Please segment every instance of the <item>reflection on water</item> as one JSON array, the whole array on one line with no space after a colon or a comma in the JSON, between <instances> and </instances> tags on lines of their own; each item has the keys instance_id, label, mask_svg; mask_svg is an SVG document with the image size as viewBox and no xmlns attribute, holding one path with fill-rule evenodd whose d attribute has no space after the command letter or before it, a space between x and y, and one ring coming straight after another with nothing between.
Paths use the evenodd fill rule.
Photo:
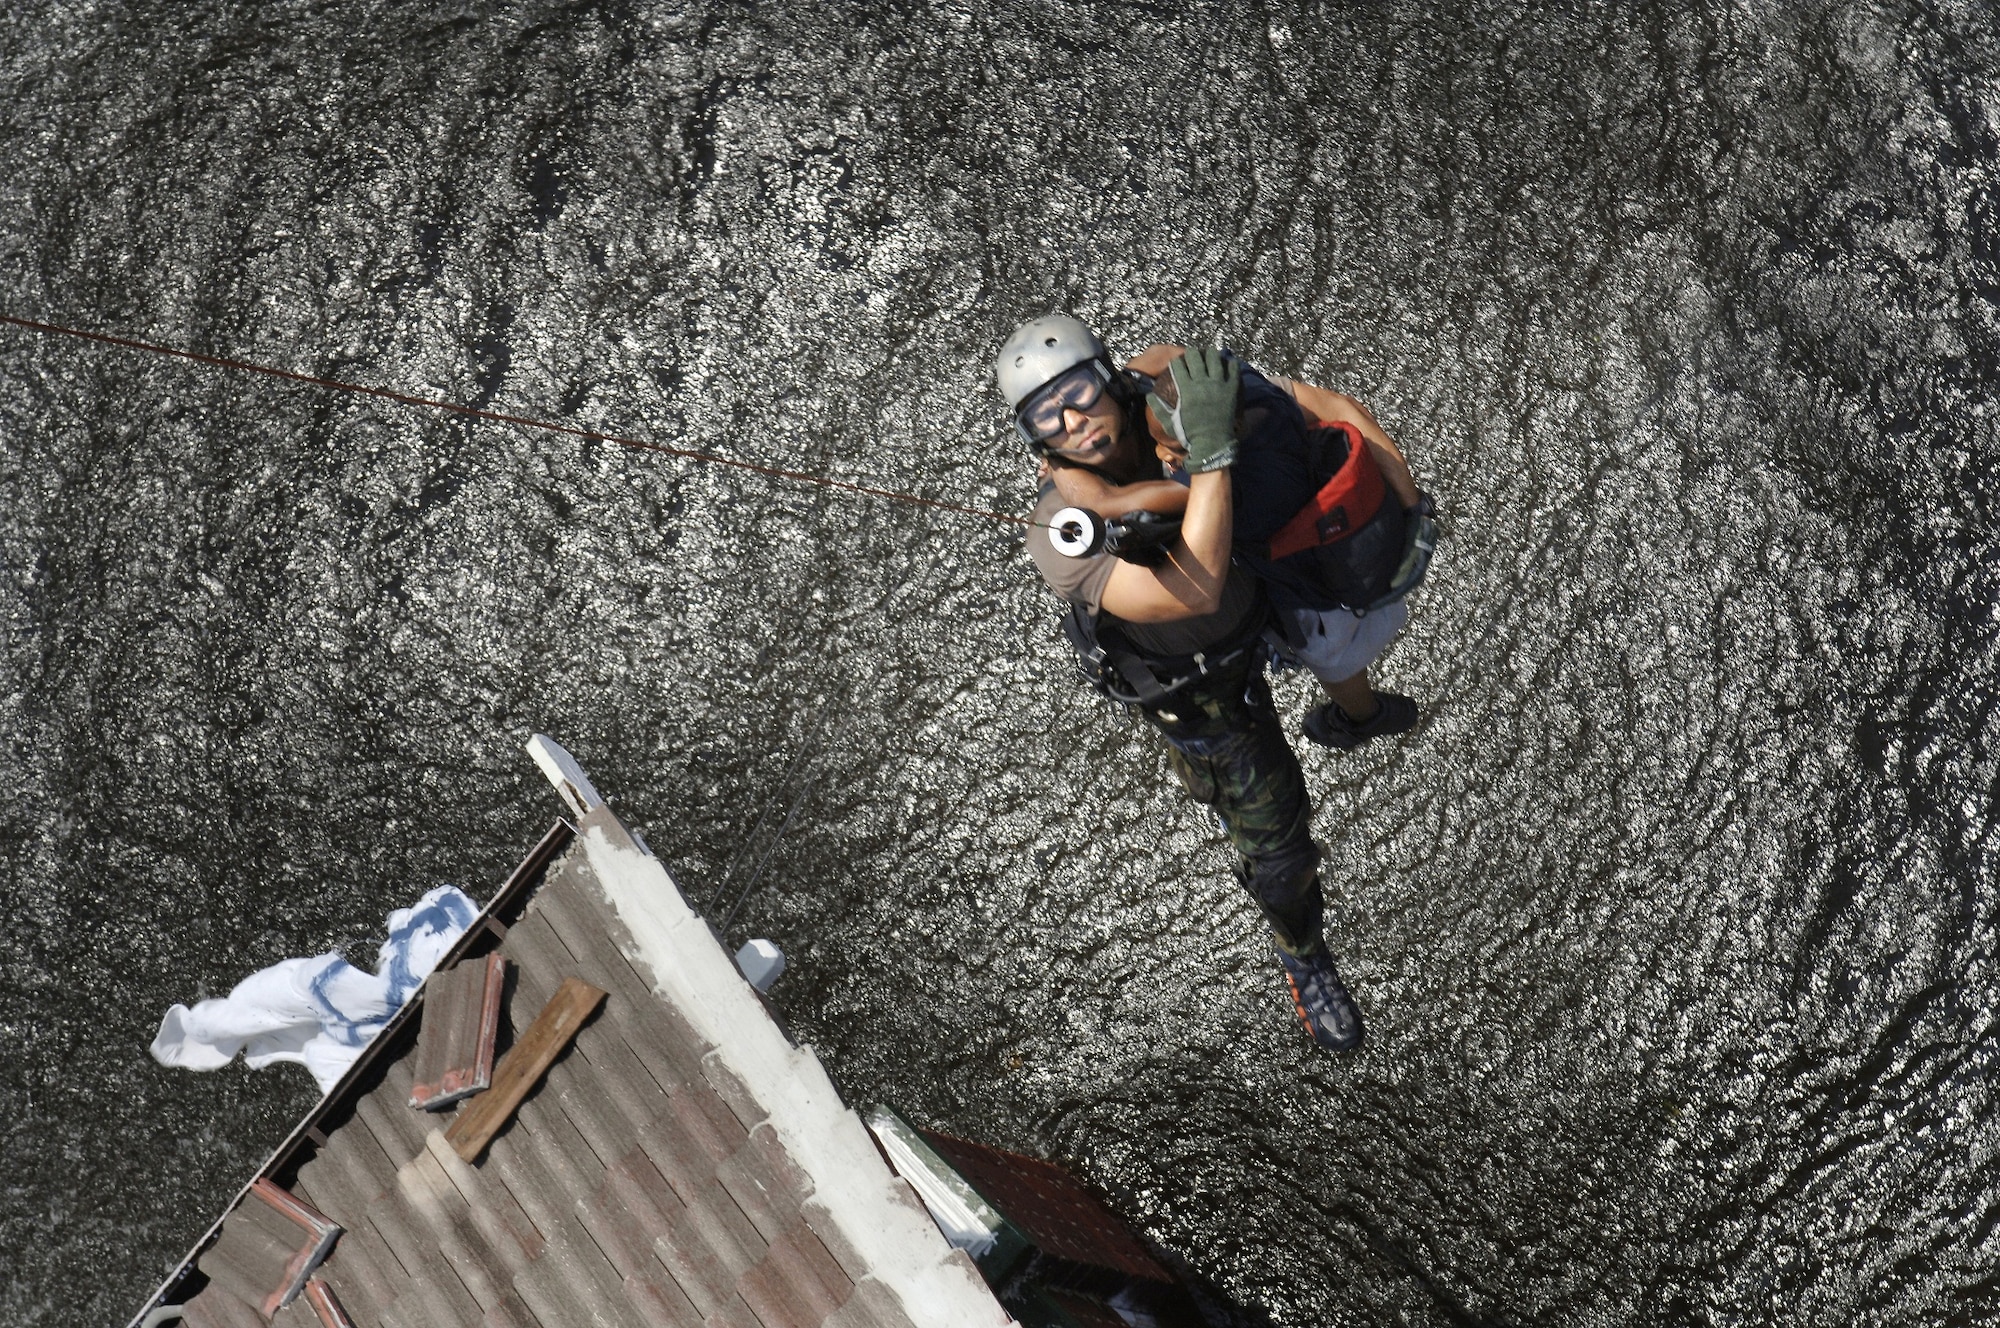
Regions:
<instances>
[{"instance_id":1,"label":"reflection on water","mask_svg":"<svg viewBox=\"0 0 2000 1328\"><path fill-rule=\"evenodd\" d=\"M714 917L757 882L732 931L782 942L794 965L775 997L850 1090L954 1131L1068 1159L1167 1247L1282 1323L1978 1322L1994 1314L1994 696L1997 64L1992 17L1942 6L1431 16L1411 4L1306 14L1164 7L641 11L612 3L509 10L88 8L18 18L0 38L6 153L0 307L1008 510L1026 507L1029 477L986 378L989 351L1022 315L1072 308L1123 344L1223 334L1260 364L1360 394L1402 438L1454 528L1387 678L1431 704L1422 734L1383 751L1310 753L1339 949L1368 1011L1373 1044L1348 1063L1311 1055L1211 827L1170 788L1158 746L1071 683L1050 608L1008 528L105 350L0 333L0 528L7 630L0 672L0 1100L5 1102L0 1321L38 1326L122 1320L308 1102L303 1075L169 1076L143 1056L159 1013L283 955L372 945L384 908L439 880L485 894L556 809L519 750L540 729L575 749Z\"/></svg>"}]
</instances>

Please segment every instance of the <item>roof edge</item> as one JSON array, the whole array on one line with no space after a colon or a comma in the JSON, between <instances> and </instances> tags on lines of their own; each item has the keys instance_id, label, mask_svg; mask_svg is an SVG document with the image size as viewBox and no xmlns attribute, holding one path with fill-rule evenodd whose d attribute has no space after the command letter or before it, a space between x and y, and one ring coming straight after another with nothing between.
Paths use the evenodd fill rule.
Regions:
<instances>
[{"instance_id":1,"label":"roof edge","mask_svg":"<svg viewBox=\"0 0 2000 1328\"><path fill-rule=\"evenodd\" d=\"M663 863L637 841L606 805L580 818L577 835L599 885L633 940L637 953L629 956L715 1049L708 1057L736 1076L815 1189L812 1197L835 1227L839 1238L873 1270L872 1276L897 1297L912 1323L950 1328L1004 1328L1013 1324L968 1256L949 1245L913 1191L886 1163L857 1114L846 1106L812 1050L792 1045L739 972L707 922L690 908Z\"/></svg>"}]
</instances>

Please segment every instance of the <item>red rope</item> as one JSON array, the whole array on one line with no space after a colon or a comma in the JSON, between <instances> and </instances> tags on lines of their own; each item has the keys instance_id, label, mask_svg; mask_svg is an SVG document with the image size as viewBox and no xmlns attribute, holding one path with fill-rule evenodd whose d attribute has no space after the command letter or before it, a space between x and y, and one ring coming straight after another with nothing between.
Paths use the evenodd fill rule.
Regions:
<instances>
[{"instance_id":1,"label":"red rope","mask_svg":"<svg viewBox=\"0 0 2000 1328\"><path fill-rule=\"evenodd\" d=\"M806 482L925 507L1023 525L1042 525L1030 518L945 502L902 492L868 486L811 473L758 464L697 449L680 448L647 440L595 432L549 421L480 409L466 405L312 375L227 357L208 355L104 333L75 329L0 313L0 323L46 334L54 334L182 359L216 367L251 372L321 387L377 397L407 405L438 409L494 422L535 429L749 471L768 476Z\"/></svg>"}]
</instances>

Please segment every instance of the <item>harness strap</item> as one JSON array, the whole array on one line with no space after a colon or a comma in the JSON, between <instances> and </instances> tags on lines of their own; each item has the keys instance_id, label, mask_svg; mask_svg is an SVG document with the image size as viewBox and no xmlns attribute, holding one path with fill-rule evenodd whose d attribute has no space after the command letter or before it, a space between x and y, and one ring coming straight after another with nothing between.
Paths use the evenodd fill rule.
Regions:
<instances>
[{"instance_id":1,"label":"harness strap","mask_svg":"<svg viewBox=\"0 0 2000 1328\"><path fill-rule=\"evenodd\" d=\"M1088 681L1103 694L1122 703L1156 710L1189 685L1238 666L1258 646L1266 616L1262 605L1247 616L1241 629L1212 650L1181 657L1150 659L1134 649L1114 621L1091 615L1081 605L1072 603L1061 624Z\"/></svg>"},{"instance_id":2,"label":"harness strap","mask_svg":"<svg viewBox=\"0 0 2000 1328\"><path fill-rule=\"evenodd\" d=\"M1378 513L1387 488L1381 471L1358 431L1347 424L1323 425L1308 432L1313 474L1327 474L1327 453L1342 446L1346 453L1321 489L1268 542L1268 556L1272 561L1343 540L1366 525Z\"/></svg>"}]
</instances>

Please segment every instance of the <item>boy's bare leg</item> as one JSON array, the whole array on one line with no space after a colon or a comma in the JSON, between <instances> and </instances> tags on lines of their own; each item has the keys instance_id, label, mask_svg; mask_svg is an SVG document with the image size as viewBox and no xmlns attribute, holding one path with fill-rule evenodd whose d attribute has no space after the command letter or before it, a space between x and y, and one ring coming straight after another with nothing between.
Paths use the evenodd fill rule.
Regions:
<instances>
[{"instance_id":1,"label":"boy's bare leg","mask_svg":"<svg viewBox=\"0 0 2000 1328\"><path fill-rule=\"evenodd\" d=\"M1323 690L1348 718L1356 724L1365 724L1374 718L1380 706L1365 670L1348 678L1337 681L1320 680Z\"/></svg>"}]
</instances>

